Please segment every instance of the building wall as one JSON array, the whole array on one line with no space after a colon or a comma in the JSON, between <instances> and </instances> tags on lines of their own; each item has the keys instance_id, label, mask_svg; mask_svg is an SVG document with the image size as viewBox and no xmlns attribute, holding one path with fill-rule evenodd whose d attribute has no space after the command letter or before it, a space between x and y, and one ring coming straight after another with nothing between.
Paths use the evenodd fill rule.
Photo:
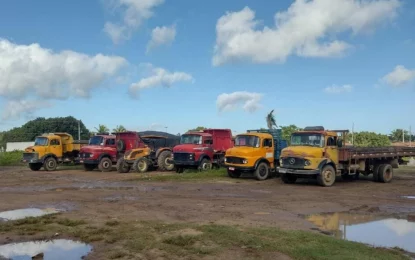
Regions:
<instances>
[{"instance_id":1,"label":"building wall","mask_svg":"<svg viewBox=\"0 0 415 260\"><path fill-rule=\"evenodd\" d=\"M23 151L26 147L34 145L34 142L7 142L6 145L6 152L8 152L16 150Z\"/></svg>"}]
</instances>

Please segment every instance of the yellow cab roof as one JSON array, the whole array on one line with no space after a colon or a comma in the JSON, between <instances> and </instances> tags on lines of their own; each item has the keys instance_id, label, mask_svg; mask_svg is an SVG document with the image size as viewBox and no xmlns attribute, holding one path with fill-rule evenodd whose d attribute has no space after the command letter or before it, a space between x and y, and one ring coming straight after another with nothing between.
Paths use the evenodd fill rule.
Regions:
<instances>
[{"instance_id":1,"label":"yellow cab roof","mask_svg":"<svg viewBox=\"0 0 415 260\"><path fill-rule=\"evenodd\" d=\"M244 135L255 136L262 138L267 138L272 137L272 135L268 133L251 132L249 134L248 132L246 133L237 134L236 137L240 135Z\"/></svg>"}]
</instances>

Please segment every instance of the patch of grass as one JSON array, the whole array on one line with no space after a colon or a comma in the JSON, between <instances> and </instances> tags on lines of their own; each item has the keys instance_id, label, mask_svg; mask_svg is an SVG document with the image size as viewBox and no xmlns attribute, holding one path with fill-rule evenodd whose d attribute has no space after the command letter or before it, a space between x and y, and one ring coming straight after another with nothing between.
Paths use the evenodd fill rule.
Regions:
<instances>
[{"instance_id":1,"label":"patch of grass","mask_svg":"<svg viewBox=\"0 0 415 260\"><path fill-rule=\"evenodd\" d=\"M13 151L11 152L0 152L0 166L21 166L26 165L20 161L23 157L23 152L21 151Z\"/></svg>"},{"instance_id":2,"label":"patch of grass","mask_svg":"<svg viewBox=\"0 0 415 260\"><path fill-rule=\"evenodd\" d=\"M281 253L289 256L294 259L378 259L382 260L393 259L409 259L399 250L369 247L363 244L338 239L317 233L302 231L287 231L272 227L266 228L239 228L235 226L217 225L199 225L186 223L180 224L167 224L158 222L146 221L119 222L111 221L94 225L89 224L85 225L78 221L73 222L54 216L0 223L0 234L35 235L40 236L57 232L62 237L75 238L90 243L97 241L101 241L96 249L114 259L142 254L154 259L161 255L167 256L171 259L193 259L205 255L210 255L214 258L223 252L237 250L239 255L259 258L268 256L273 253ZM66 225L69 223L81 223L78 225ZM197 232L189 232L193 230Z\"/></svg>"},{"instance_id":3,"label":"patch of grass","mask_svg":"<svg viewBox=\"0 0 415 260\"><path fill-rule=\"evenodd\" d=\"M66 219L60 219L56 222L59 224L64 226L73 227L86 224L87 223L83 220L72 220L68 219L64 218Z\"/></svg>"},{"instance_id":4,"label":"patch of grass","mask_svg":"<svg viewBox=\"0 0 415 260\"><path fill-rule=\"evenodd\" d=\"M124 181L134 181L138 180L153 181L186 181L209 180L214 180L229 179L226 172L226 168L221 168L219 169L215 169L204 171L191 170L187 170L183 173L178 173L172 172L168 174L157 174L159 173L152 174L151 172L147 174L137 174L133 177Z\"/></svg>"}]
</instances>

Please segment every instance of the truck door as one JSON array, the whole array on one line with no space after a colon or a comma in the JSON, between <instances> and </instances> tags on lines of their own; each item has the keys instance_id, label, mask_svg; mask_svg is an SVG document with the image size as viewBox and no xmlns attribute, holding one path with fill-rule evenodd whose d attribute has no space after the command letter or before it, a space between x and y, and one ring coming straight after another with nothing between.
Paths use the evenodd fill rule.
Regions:
<instances>
[{"instance_id":1,"label":"truck door","mask_svg":"<svg viewBox=\"0 0 415 260\"><path fill-rule=\"evenodd\" d=\"M63 154L61 153L63 153L62 149L61 140L56 138L52 138L50 142L50 153L51 153L58 157L58 158L62 158Z\"/></svg>"},{"instance_id":2,"label":"truck door","mask_svg":"<svg viewBox=\"0 0 415 260\"><path fill-rule=\"evenodd\" d=\"M263 142L263 148L265 151L265 157L269 162L272 165L274 162L274 155L273 140L271 139L264 139Z\"/></svg>"},{"instance_id":3,"label":"truck door","mask_svg":"<svg viewBox=\"0 0 415 260\"><path fill-rule=\"evenodd\" d=\"M331 160L337 165L338 165L338 156L337 141L337 137L332 136L328 136L327 138L326 145L326 153L325 157Z\"/></svg>"}]
</instances>

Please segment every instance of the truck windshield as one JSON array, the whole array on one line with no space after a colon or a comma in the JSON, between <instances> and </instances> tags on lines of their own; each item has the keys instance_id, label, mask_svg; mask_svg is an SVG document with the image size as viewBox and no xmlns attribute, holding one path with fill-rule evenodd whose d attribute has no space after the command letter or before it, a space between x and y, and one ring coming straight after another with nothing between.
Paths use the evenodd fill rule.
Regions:
<instances>
[{"instance_id":1,"label":"truck windshield","mask_svg":"<svg viewBox=\"0 0 415 260\"><path fill-rule=\"evenodd\" d=\"M296 133L291 136L291 145L294 146L306 146L323 147L324 145L324 139L323 135L319 134L315 134L305 133L304 134Z\"/></svg>"},{"instance_id":2,"label":"truck windshield","mask_svg":"<svg viewBox=\"0 0 415 260\"><path fill-rule=\"evenodd\" d=\"M44 137L36 137L35 139L34 146L47 146L48 144L48 139Z\"/></svg>"},{"instance_id":3,"label":"truck windshield","mask_svg":"<svg viewBox=\"0 0 415 260\"><path fill-rule=\"evenodd\" d=\"M242 146L255 147L259 147L259 137L255 136L247 135L238 135L235 139L235 146Z\"/></svg>"},{"instance_id":4,"label":"truck windshield","mask_svg":"<svg viewBox=\"0 0 415 260\"><path fill-rule=\"evenodd\" d=\"M194 135L186 134L184 135L182 135L181 138L180 143L183 144L202 144L202 136L198 135Z\"/></svg>"},{"instance_id":5,"label":"truck windshield","mask_svg":"<svg viewBox=\"0 0 415 260\"><path fill-rule=\"evenodd\" d=\"M95 136L91 138L90 137L89 144L90 145L101 145L102 142L103 144L103 137L101 136Z\"/></svg>"}]
</instances>

